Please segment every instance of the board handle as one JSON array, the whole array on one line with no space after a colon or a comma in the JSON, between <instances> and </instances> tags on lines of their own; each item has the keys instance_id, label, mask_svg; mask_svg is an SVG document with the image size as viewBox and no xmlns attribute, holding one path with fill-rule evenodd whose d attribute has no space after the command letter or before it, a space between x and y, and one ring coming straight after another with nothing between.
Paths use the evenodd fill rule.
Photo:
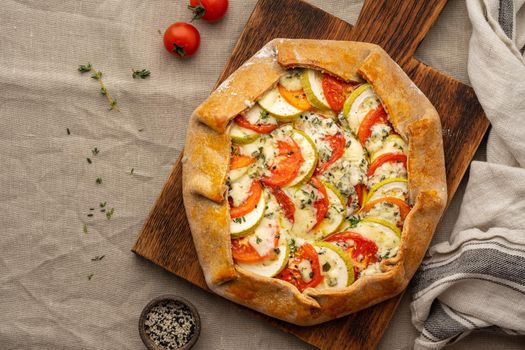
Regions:
<instances>
[{"instance_id":1,"label":"board handle","mask_svg":"<svg viewBox=\"0 0 525 350\"><path fill-rule=\"evenodd\" d=\"M425 36L438 17L448 0L365 0L357 21L352 31L352 40L369 42L377 44L387 51L392 58L401 66L408 64L410 59ZM382 23L382 27L377 29L377 23Z\"/></svg>"}]
</instances>

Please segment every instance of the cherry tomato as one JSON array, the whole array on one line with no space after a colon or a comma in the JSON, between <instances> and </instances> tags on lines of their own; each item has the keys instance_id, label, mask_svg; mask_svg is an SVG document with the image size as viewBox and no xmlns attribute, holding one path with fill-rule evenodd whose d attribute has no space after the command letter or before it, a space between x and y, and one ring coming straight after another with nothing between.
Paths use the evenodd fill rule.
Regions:
<instances>
[{"instance_id":1,"label":"cherry tomato","mask_svg":"<svg viewBox=\"0 0 525 350\"><path fill-rule=\"evenodd\" d=\"M262 194L262 188L261 184L257 181L253 181L253 182L250 188L248 197L241 205L237 207L233 207L231 199L230 202L230 216L232 219L244 216L253 210L257 205L259 201Z\"/></svg>"},{"instance_id":2,"label":"cherry tomato","mask_svg":"<svg viewBox=\"0 0 525 350\"><path fill-rule=\"evenodd\" d=\"M325 216L328 210L329 204L328 196L324 185L321 181L314 177L310 178L310 184L320 192L321 196L315 201L314 201L313 205L316 210L316 223L313 228L314 229L321 223Z\"/></svg>"},{"instance_id":3,"label":"cherry tomato","mask_svg":"<svg viewBox=\"0 0 525 350\"><path fill-rule=\"evenodd\" d=\"M393 197L383 197L366 203L366 205L360 210L363 212L367 212L371 210L376 204L383 202L387 202L395 205L398 206L398 207L400 211L401 221L398 225L401 226L406 217L410 211L411 209L409 205L403 200L399 198Z\"/></svg>"},{"instance_id":4,"label":"cherry tomato","mask_svg":"<svg viewBox=\"0 0 525 350\"><path fill-rule=\"evenodd\" d=\"M323 279L320 269L319 259L314 247L310 243L305 243L300 247L299 247L293 256L289 259L287 267L278 275L275 277L295 285L302 293L306 288L317 286ZM302 261L308 261L311 267L311 271L309 280L307 283L303 278L299 266Z\"/></svg>"},{"instance_id":5,"label":"cherry tomato","mask_svg":"<svg viewBox=\"0 0 525 350\"><path fill-rule=\"evenodd\" d=\"M358 135L357 135L360 142L364 145L366 141L370 136L372 131L371 132L372 127L378 123L387 122L387 115L382 105L376 109L369 112L364 118L359 126Z\"/></svg>"},{"instance_id":6,"label":"cherry tomato","mask_svg":"<svg viewBox=\"0 0 525 350\"><path fill-rule=\"evenodd\" d=\"M301 166L304 161L300 148L292 138L288 141L278 140L277 142L278 154L269 168L270 174L269 176L263 176L262 181L264 184L270 187L281 187L291 182L297 175Z\"/></svg>"},{"instance_id":7,"label":"cherry tomato","mask_svg":"<svg viewBox=\"0 0 525 350\"><path fill-rule=\"evenodd\" d=\"M366 269L369 264L377 262L377 255L378 248L374 241L368 239L357 233L349 231L345 232L337 233L331 235L324 239L325 241L334 243L347 252L348 252L354 263L360 270Z\"/></svg>"},{"instance_id":8,"label":"cherry tomato","mask_svg":"<svg viewBox=\"0 0 525 350\"><path fill-rule=\"evenodd\" d=\"M303 89L299 90L291 91L286 89L282 85L278 84L278 88L279 92L287 102L298 109L305 111L313 108L307 99Z\"/></svg>"},{"instance_id":9,"label":"cherry tomato","mask_svg":"<svg viewBox=\"0 0 525 350\"><path fill-rule=\"evenodd\" d=\"M188 8L193 12L194 16L192 20L197 19L201 19L205 20L209 22L214 22L220 20L225 14L228 8L228 0L190 0L189 3Z\"/></svg>"},{"instance_id":10,"label":"cherry tomato","mask_svg":"<svg viewBox=\"0 0 525 350\"><path fill-rule=\"evenodd\" d=\"M184 58L191 56L198 50L200 43L200 35L197 29L191 24L182 22L178 22L169 26L164 33L164 45L167 51L177 57Z\"/></svg>"},{"instance_id":11,"label":"cherry tomato","mask_svg":"<svg viewBox=\"0 0 525 350\"><path fill-rule=\"evenodd\" d=\"M247 237L239 238L231 240L232 248L232 253L233 257L237 262L246 263L255 263L275 256L275 251L273 250L269 251L268 254L261 256L249 242L249 236ZM279 240L279 236L276 231L274 249L278 247Z\"/></svg>"},{"instance_id":12,"label":"cherry tomato","mask_svg":"<svg viewBox=\"0 0 525 350\"><path fill-rule=\"evenodd\" d=\"M402 162L406 169L406 166L407 158L405 154L393 153L387 153L382 155L381 155L374 160L370 166L368 172L368 177L371 177L374 173L376 169L385 163L390 162Z\"/></svg>"},{"instance_id":13,"label":"cherry tomato","mask_svg":"<svg viewBox=\"0 0 525 350\"><path fill-rule=\"evenodd\" d=\"M345 146L346 142L345 137L339 132L336 134L327 136L322 140L328 142L329 146L332 151L332 157L323 163L319 162L316 169L316 174L321 174L325 172L330 166L340 158L341 158L344 153Z\"/></svg>"},{"instance_id":14,"label":"cherry tomato","mask_svg":"<svg viewBox=\"0 0 525 350\"><path fill-rule=\"evenodd\" d=\"M324 94L331 109L337 113L341 111L343 107L345 101L347 97L353 89L353 85L333 76L327 74L323 74L322 79L322 86Z\"/></svg>"},{"instance_id":15,"label":"cherry tomato","mask_svg":"<svg viewBox=\"0 0 525 350\"><path fill-rule=\"evenodd\" d=\"M236 152L234 152L231 157L230 160L230 170L233 170L246 167L254 163L256 159L255 158L255 157L244 155L242 155Z\"/></svg>"},{"instance_id":16,"label":"cherry tomato","mask_svg":"<svg viewBox=\"0 0 525 350\"><path fill-rule=\"evenodd\" d=\"M267 134L271 132L277 128L280 125L271 123L269 124L253 124L248 121L243 115L238 115L234 120L235 123L244 128L252 130L258 133L265 134Z\"/></svg>"},{"instance_id":17,"label":"cherry tomato","mask_svg":"<svg viewBox=\"0 0 525 350\"><path fill-rule=\"evenodd\" d=\"M283 211L286 218L292 223L294 223L295 213L295 206L293 202L284 191L283 191L279 188L273 188L272 192Z\"/></svg>"}]
</instances>

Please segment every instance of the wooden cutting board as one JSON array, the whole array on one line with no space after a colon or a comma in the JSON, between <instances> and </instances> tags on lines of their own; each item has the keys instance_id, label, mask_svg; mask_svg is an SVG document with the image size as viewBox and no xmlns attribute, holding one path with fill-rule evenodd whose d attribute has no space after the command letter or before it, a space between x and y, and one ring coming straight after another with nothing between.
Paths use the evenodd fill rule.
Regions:
<instances>
[{"instance_id":1,"label":"wooden cutting board","mask_svg":"<svg viewBox=\"0 0 525 350\"><path fill-rule=\"evenodd\" d=\"M391 55L432 102L441 116L443 130L449 200L453 195L489 125L472 89L465 85L417 60L412 56L446 4L446 0L366 0L356 24L353 26L319 9L299 0L259 0L247 23L217 84L221 82L272 38L306 38L366 41L379 44ZM151 212L132 250L139 255L202 288L207 289L193 244L182 201L181 163L179 158ZM305 341L322 349L364 349L375 348L398 304L401 295L355 314L317 326L299 327L265 316L276 327L293 334ZM185 119L190 116L178 116Z\"/></svg>"}]
</instances>

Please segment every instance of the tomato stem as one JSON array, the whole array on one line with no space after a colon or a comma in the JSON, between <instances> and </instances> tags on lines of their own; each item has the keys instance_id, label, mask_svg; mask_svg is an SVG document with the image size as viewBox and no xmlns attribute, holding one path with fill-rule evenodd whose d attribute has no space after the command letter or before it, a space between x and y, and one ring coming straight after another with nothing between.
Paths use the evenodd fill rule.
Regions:
<instances>
[{"instance_id":1,"label":"tomato stem","mask_svg":"<svg viewBox=\"0 0 525 350\"><path fill-rule=\"evenodd\" d=\"M192 22L197 19L201 19L205 14L206 11L204 7L199 1L199 5L195 6L188 5L187 7L192 11L194 15L190 22Z\"/></svg>"},{"instance_id":2,"label":"tomato stem","mask_svg":"<svg viewBox=\"0 0 525 350\"><path fill-rule=\"evenodd\" d=\"M184 46L180 46L175 43L173 43L174 47L172 51L179 55L179 56L183 57L187 54L186 53L184 50Z\"/></svg>"}]
</instances>

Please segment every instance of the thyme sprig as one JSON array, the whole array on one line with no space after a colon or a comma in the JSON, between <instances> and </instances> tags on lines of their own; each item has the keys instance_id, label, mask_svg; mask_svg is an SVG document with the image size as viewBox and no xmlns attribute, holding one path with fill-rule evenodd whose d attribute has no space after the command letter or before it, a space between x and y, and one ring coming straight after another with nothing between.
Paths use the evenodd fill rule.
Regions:
<instances>
[{"instance_id":1,"label":"thyme sprig","mask_svg":"<svg viewBox=\"0 0 525 350\"><path fill-rule=\"evenodd\" d=\"M115 110L119 111L117 104L117 100L112 97L109 93L106 86L102 80L103 72L98 70L92 65L89 63L85 65L79 65L78 71L82 73L92 72L91 77L99 82L101 87L99 92L106 97L108 101L109 105L109 110Z\"/></svg>"}]
</instances>

